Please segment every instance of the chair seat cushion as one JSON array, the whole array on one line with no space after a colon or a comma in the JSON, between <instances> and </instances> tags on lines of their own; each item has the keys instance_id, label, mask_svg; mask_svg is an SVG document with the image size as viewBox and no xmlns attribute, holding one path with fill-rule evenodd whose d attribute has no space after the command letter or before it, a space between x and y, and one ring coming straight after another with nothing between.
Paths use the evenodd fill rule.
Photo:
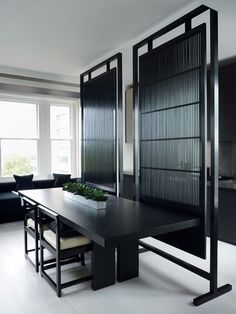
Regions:
<instances>
[{"instance_id":1,"label":"chair seat cushion","mask_svg":"<svg viewBox=\"0 0 236 314\"><path fill-rule=\"evenodd\" d=\"M32 218L28 218L30 219L27 219L27 226L33 229L35 229L35 222Z\"/></svg>"},{"instance_id":2,"label":"chair seat cushion","mask_svg":"<svg viewBox=\"0 0 236 314\"><path fill-rule=\"evenodd\" d=\"M27 226L34 230L35 230L35 220L31 218L30 218L28 219L27 220ZM47 230L48 228L49 227L45 224L44 226L43 224L43 230ZM38 230L40 230L40 226L38 223Z\"/></svg>"},{"instance_id":3,"label":"chair seat cushion","mask_svg":"<svg viewBox=\"0 0 236 314\"><path fill-rule=\"evenodd\" d=\"M61 237L60 240L61 250L82 246L90 244L91 242L89 239L82 235L79 235L75 237ZM56 249L56 235L51 229L44 231L43 235L44 235L45 240L52 246Z\"/></svg>"}]
</instances>

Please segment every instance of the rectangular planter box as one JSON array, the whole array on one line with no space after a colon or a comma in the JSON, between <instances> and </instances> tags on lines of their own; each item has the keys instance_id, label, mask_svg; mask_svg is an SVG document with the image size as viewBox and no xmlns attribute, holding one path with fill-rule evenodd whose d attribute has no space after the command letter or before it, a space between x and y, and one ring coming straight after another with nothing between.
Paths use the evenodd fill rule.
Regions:
<instances>
[{"instance_id":1,"label":"rectangular planter box","mask_svg":"<svg viewBox=\"0 0 236 314\"><path fill-rule=\"evenodd\" d=\"M102 202L104 201L98 202L93 200L87 199L84 197L80 195L78 195L65 191L64 192L64 197L65 197L72 200L87 206L97 209L105 209L106 207L106 201Z\"/></svg>"}]
</instances>

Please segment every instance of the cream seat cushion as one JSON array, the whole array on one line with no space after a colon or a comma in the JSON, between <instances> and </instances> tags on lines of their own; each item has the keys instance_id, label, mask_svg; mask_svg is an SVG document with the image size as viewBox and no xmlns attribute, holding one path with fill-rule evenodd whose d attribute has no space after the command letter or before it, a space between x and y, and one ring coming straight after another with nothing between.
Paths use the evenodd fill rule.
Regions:
<instances>
[{"instance_id":1,"label":"cream seat cushion","mask_svg":"<svg viewBox=\"0 0 236 314\"><path fill-rule=\"evenodd\" d=\"M27 226L33 229L35 229L35 222L32 218L28 218L30 219L27 219Z\"/></svg>"},{"instance_id":2,"label":"cream seat cushion","mask_svg":"<svg viewBox=\"0 0 236 314\"><path fill-rule=\"evenodd\" d=\"M75 247L86 245L92 242L89 239L82 235L77 235L79 236L69 237L61 237L60 240L61 249L63 250ZM44 235L45 240L56 249L56 235L53 231L49 230L45 230L43 235Z\"/></svg>"},{"instance_id":3,"label":"cream seat cushion","mask_svg":"<svg viewBox=\"0 0 236 314\"><path fill-rule=\"evenodd\" d=\"M34 231L35 229L35 222L32 218L28 218L30 219L27 219L27 226L33 229ZM47 230L48 229L47 225L44 225L43 228L43 230ZM40 226L38 223L38 230L40 230Z\"/></svg>"}]
</instances>

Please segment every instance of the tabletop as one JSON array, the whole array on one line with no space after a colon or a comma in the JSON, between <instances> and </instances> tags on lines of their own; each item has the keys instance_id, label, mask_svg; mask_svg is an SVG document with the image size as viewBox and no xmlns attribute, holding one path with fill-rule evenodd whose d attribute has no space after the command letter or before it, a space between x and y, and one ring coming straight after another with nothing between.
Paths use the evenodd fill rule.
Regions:
<instances>
[{"instance_id":1,"label":"tabletop","mask_svg":"<svg viewBox=\"0 0 236 314\"><path fill-rule=\"evenodd\" d=\"M111 245L117 245L123 241L130 240L139 239L150 236L154 236L197 226L200 222L199 218L188 214L177 212L147 204L137 202L130 200L109 195L107 202L107 208L98 210L79 203L65 197L62 188L51 188L49 189L43 189L23 190L19 192L20 196L24 196L33 201L53 211L59 215L62 221L83 234L98 244L104 247Z\"/></svg>"}]
</instances>

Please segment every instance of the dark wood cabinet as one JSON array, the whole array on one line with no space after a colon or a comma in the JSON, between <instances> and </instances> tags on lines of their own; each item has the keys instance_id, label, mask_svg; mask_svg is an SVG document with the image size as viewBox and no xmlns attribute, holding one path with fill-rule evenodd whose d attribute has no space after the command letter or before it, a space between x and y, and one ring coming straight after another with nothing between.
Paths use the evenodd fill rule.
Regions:
<instances>
[{"instance_id":1,"label":"dark wood cabinet","mask_svg":"<svg viewBox=\"0 0 236 314\"><path fill-rule=\"evenodd\" d=\"M236 62L220 66L219 69L219 132L220 140L236 140L236 88L235 84L236 78Z\"/></svg>"},{"instance_id":2,"label":"dark wood cabinet","mask_svg":"<svg viewBox=\"0 0 236 314\"><path fill-rule=\"evenodd\" d=\"M236 89L235 85L236 79L236 61L231 63L219 66L219 139L222 141L231 141L236 140ZM210 141L210 96L209 98L210 84L209 71L207 71L207 104L208 108L207 125L208 126L207 131L208 135L207 137Z\"/></svg>"},{"instance_id":3,"label":"dark wood cabinet","mask_svg":"<svg viewBox=\"0 0 236 314\"><path fill-rule=\"evenodd\" d=\"M221 240L232 244L236 244L236 191L224 190L220 190L219 193L219 240Z\"/></svg>"},{"instance_id":4,"label":"dark wood cabinet","mask_svg":"<svg viewBox=\"0 0 236 314\"><path fill-rule=\"evenodd\" d=\"M133 175L125 174L124 173L123 180L123 197L129 199L133 200L133 189L134 185L133 181L134 179Z\"/></svg>"},{"instance_id":5,"label":"dark wood cabinet","mask_svg":"<svg viewBox=\"0 0 236 314\"><path fill-rule=\"evenodd\" d=\"M225 242L236 245L236 190L219 189L219 203L218 226L218 239ZM209 236L210 232L209 227L210 212L209 193L209 188L208 190L208 204L207 227L207 235Z\"/></svg>"}]
</instances>

